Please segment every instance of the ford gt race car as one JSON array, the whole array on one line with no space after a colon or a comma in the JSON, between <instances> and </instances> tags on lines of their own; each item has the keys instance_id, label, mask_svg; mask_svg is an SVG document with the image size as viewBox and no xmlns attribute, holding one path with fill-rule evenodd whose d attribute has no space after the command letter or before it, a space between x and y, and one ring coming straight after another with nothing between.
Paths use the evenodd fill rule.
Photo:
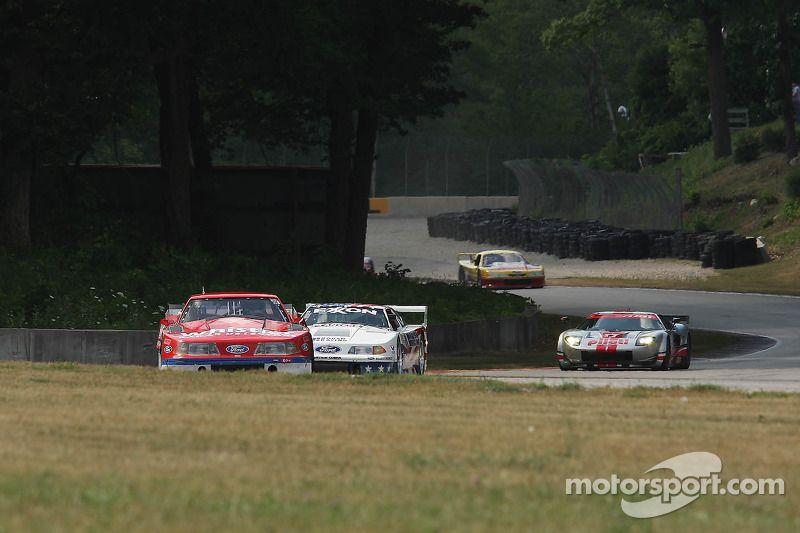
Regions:
<instances>
[{"instance_id":1,"label":"ford gt race car","mask_svg":"<svg viewBox=\"0 0 800 533\"><path fill-rule=\"evenodd\" d=\"M197 371L212 370L261 369L271 372L308 373L312 372L313 348L311 336L301 317L289 311L276 295L257 293L215 293L191 296L179 312L170 309L162 320L158 343L160 368Z\"/></svg>"},{"instance_id":2,"label":"ford gt race car","mask_svg":"<svg viewBox=\"0 0 800 533\"><path fill-rule=\"evenodd\" d=\"M310 330L314 345L314 371L325 370L335 370L346 371L352 374L379 373L413 373L424 374L427 364L428 351L427 330L427 306L393 306L354 304L307 304L303 317ZM405 323L401 313L415 313L424 315L421 324L409 325Z\"/></svg>"},{"instance_id":3,"label":"ford gt race car","mask_svg":"<svg viewBox=\"0 0 800 533\"><path fill-rule=\"evenodd\" d=\"M459 264L458 279L461 284L472 284L479 287L494 289L513 288L542 288L545 283L545 275L543 266L529 263L520 253L510 250L491 250L478 253L459 253Z\"/></svg>"},{"instance_id":4,"label":"ford gt race car","mask_svg":"<svg viewBox=\"0 0 800 533\"><path fill-rule=\"evenodd\" d=\"M688 369L691 362L691 334L688 324L689 316L664 315L648 312L611 311L590 314L577 328L564 331L558 338L556 358L561 370L609 368L634 368L639 367L666 370L673 368Z\"/></svg>"}]
</instances>

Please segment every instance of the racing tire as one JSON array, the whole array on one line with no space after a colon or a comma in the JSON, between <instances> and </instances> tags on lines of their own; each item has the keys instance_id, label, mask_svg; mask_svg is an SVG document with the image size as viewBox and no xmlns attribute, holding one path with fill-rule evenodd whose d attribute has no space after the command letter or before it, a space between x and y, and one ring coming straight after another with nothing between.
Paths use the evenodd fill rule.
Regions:
<instances>
[{"instance_id":1,"label":"racing tire","mask_svg":"<svg viewBox=\"0 0 800 533\"><path fill-rule=\"evenodd\" d=\"M461 285L467 285L466 273L465 273L464 269L460 267L458 273L458 283Z\"/></svg>"},{"instance_id":2,"label":"racing tire","mask_svg":"<svg viewBox=\"0 0 800 533\"><path fill-rule=\"evenodd\" d=\"M672 359L671 338L667 337L666 355L662 364L658 369L662 371L666 371L670 370L670 364Z\"/></svg>"},{"instance_id":3,"label":"racing tire","mask_svg":"<svg viewBox=\"0 0 800 533\"><path fill-rule=\"evenodd\" d=\"M686 356L681 359L681 364L675 367L675 368L683 370L689 369L691 364L691 352L692 346L691 339L691 335L690 333L687 339L686 351Z\"/></svg>"},{"instance_id":4,"label":"racing tire","mask_svg":"<svg viewBox=\"0 0 800 533\"><path fill-rule=\"evenodd\" d=\"M404 364L404 358L402 350L402 345L398 341L397 348L397 374L403 374L404 372L403 368Z\"/></svg>"}]
</instances>

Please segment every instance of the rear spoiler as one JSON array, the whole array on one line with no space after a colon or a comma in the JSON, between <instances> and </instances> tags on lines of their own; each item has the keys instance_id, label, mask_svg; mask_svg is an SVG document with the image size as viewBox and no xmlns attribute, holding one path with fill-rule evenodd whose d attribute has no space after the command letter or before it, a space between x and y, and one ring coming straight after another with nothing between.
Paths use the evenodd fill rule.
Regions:
<instances>
[{"instance_id":1,"label":"rear spoiler","mask_svg":"<svg viewBox=\"0 0 800 533\"><path fill-rule=\"evenodd\" d=\"M659 314L658 316L665 325L676 323L682 323L688 325L690 319L690 315L669 315Z\"/></svg>"},{"instance_id":2,"label":"rear spoiler","mask_svg":"<svg viewBox=\"0 0 800 533\"><path fill-rule=\"evenodd\" d=\"M424 315L422 326L427 327L428 321L428 306L409 306L393 305L389 305L392 309L399 313L420 313Z\"/></svg>"}]
</instances>

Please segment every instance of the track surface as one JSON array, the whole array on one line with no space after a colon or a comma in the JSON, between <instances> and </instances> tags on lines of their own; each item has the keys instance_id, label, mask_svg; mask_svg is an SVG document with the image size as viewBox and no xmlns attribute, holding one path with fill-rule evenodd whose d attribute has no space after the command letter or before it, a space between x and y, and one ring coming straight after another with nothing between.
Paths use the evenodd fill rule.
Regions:
<instances>
[{"instance_id":1,"label":"track surface","mask_svg":"<svg viewBox=\"0 0 800 533\"><path fill-rule=\"evenodd\" d=\"M591 287L547 287L539 290L520 290L513 293L533 298L548 313L583 315L597 310L626 309L674 314L690 314L692 327L764 336L777 340L773 347L756 353L716 359L694 359L690 370L663 372L641 371L586 371L563 372L556 368L483 371L453 371L446 375L494 378L517 382L542 382L555 384L566 381L578 382L585 386L675 386L707 384L746 390L763 390L800 392L800 297L748 294ZM423 270L431 264L425 253L425 249L435 245L435 240L419 236L420 245L395 251L405 265L414 271ZM382 268L384 260L375 253L376 268Z\"/></svg>"}]
</instances>

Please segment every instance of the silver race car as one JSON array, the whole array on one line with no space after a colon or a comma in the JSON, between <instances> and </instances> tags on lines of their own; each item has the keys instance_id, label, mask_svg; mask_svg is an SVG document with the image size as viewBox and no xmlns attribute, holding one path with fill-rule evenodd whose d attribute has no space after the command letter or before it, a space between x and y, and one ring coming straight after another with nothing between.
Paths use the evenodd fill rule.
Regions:
<instances>
[{"instance_id":1,"label":"silver race car","mask_svg":"<svg viewBox=\"0 0 800 533\"><path fill-rule=\"evenodd\" d=\"M688 325L689 317L681 315L661 315L651 312L611 311L591 314L576 328L562 332L558 338L556 358L561 370L612 368L648 368L664 370L675 369L688 369L691 362L691 333Z\"/></svg>"},{"instance_id":2,"label":"silver race car","mask_svg":"<svg viewBox=\"0 0 800 533\"><path fill-rule=\"evenodd\" d=\"M428 349L427 330L427 306L405 306L350 304L307 304L303 317L311 333L314 347L313 371L338 370L353 374L380 373L411 373L424 374L427 366ZM406 324L402 315L411 313L422 315L422 323Z\"/></svg>"}]
</instances>

